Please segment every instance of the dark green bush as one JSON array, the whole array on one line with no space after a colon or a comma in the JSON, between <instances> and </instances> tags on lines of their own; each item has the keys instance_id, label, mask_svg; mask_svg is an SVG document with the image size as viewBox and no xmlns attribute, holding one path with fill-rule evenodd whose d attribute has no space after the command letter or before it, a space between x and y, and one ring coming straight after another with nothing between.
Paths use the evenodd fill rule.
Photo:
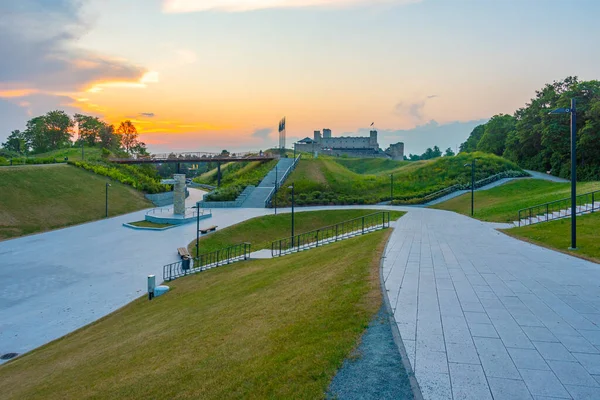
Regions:
<instances>
[{"instance_id":1,"label":"dark green bush","mask_svg":"<svg viewBox=\"0 0 600 400\"><path fill-rule=\"evenodd\" d=\"M160 184L160 179L156 176L152 176L147 169L140 167L128 165L123 165L99 162L94 162L68 161L69 164L95 173L99 175L105 176L122 183L133 187L138 190L151 194L166 192L171 190L171 185Z\"/></svg>"}]
</instances>

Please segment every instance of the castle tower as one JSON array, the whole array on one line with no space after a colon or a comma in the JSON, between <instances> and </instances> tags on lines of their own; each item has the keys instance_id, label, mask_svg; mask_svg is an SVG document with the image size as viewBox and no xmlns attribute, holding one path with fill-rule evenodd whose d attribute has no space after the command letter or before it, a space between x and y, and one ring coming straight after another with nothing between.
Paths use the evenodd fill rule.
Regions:
<instances>
[{"instance_id":1,"label":"castle tower","mask_svg":"<svg viewBox=\"0 0 600 400\"><path fill-rule=\"evenodd\" d=\"M377 133L377 131L375 130L371 130L370 132L370 136L369 145L374 148L378 148Z\"/></svg>"},{"instance_id":2,"label":"castle tower","mask_svg":"<svg viewBox=\"0 0 600 400\"><path fill-rule=\"evenodd\" d=\"M320 143L321 141L321 132L317 130L318 131L314 131L314 140L316 143Z\"/></svg>"},{"instance_id":3,"label":"castle tower","mask_svg":"<svg viewBox=\"0 0 600 400\"><path fill-rule=\"evenodd\" d=\"M331 129L323 129L323 136L324 140L325 138L329 138L333 137L331 135Z\"/></svg>"}]
</instances>

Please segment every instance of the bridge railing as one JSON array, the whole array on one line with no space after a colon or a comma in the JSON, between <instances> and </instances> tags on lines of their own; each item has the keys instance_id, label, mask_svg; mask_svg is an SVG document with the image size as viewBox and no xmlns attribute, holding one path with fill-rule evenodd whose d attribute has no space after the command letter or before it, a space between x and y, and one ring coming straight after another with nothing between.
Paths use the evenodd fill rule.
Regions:
<instances>
[{"instance_id":1,"label":"bridge railing","mask_svg":"<svg viewBox=\"0 0 600 400\"><path fill-rule=\"evenodd\" d=\"M257 159L271 159L276 158L279 156L269 152L249 152L227 153L194 152L193 152L183 152L179 153L159 153L148 155L133 155L127 158L112 158L109 160L114 162L151 161L157 162L164 161L179 161L184 162L188 160L191 162L199 160L204 160L209 161L212 159L217 159L221 160L226 159L238 160L246 158Z\"/></svg>"}]
</instances>

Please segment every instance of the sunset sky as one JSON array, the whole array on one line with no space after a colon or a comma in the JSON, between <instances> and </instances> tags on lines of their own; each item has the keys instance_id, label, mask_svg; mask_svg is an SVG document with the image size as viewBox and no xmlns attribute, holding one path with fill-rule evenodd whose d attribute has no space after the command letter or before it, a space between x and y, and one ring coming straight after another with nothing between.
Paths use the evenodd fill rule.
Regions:
<instances>
[{"instance_id":1,"label":"sunset sky","mask_svg":"<svg viewBox=\"0 0 600 400\"><path fill-rule=\"evenodd\" d=\"M467 137L472 128L497 113L512 113L545 84L574 74L585 80L600 78L600 53L598 49L600 0L126 0L0 0L0 142L14 129L24 129L27 119L55 109L96 115L112 123L132 118L151 151L258 150L277 145L277 121L286 115L288 142L312 135L314 129L331 128L334 135L361 135L373 121L380 134L381 147L404 140L407 152L420 153L432 145L454 148Z\"/></svg>"}]
</instances>

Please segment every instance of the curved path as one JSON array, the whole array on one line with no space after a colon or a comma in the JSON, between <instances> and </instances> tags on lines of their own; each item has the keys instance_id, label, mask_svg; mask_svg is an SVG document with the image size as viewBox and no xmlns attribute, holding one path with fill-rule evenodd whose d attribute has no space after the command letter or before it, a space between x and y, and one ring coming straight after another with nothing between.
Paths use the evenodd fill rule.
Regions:
<instances>
[{"instance_id":1,"label":"curved path","mask_svg":"<svg viewBox=\"0 0 600 400\"><path fill-rule=\"evenodd\" d=\"M434 209L392 207L409 212L395 224L383 265L385 285L401 337L425 399L525 399L549 397L568 398L600 398L600 299L600 265L532 245L509 237L495 230L499 225L480 222L458 214ZM161 275L162 265L177 261L176 248L190 242L195 236L193 224L161 232L138 231L121 228L122 223L141 219L144 211L133 214L0 243L0 278L3 284L0 294L0 353L12 352L23 353L68 333L113 311L145 293L147 274ZM216 209L212 218L201 222L201 226L216 224L222 228L255 216L270 214L272 209ZM391 209L378 205L352 208ZM315 206L298 211L323 209Z\"/></svg>"}]
</instances>

